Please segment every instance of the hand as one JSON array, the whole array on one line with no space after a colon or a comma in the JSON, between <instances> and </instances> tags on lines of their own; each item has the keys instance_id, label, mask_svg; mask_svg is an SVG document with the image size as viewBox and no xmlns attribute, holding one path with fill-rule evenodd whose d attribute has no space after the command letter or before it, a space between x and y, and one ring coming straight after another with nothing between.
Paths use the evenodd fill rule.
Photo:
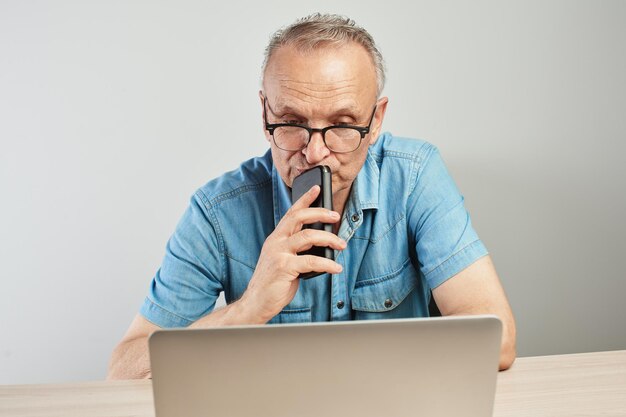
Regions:
<instances>
[{"instance_id":1,"label":"hand","mask_svg":"<svg viewBox=\"0 0 626 417\"><path fill-rule=\"evenodd\" d=\"M339 213L322 208L309 208L320 193L320 186L314 186L297 201L292 206L264 242L254 274L241 300L254 315L266 322L276 315L295 297L299 284L298 274L314 271L334 274L342 272L342 266L334 261L314 255L298 255L299 252L305 251L314 246L325 246L338 250L344 250L347 244L344 240L329 232L311 229L302 229L303 225L317 222L336 223L341 219Z\"/></svg>"}]
</instances>

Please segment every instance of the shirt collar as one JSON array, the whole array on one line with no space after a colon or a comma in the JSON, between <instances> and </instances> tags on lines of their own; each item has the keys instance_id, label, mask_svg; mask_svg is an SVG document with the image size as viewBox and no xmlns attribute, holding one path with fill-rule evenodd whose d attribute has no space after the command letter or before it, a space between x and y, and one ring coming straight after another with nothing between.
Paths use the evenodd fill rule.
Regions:
<instances>
[{"instance_id":1,"label":"shirt collar","mask_svg":"<svg viewBox=\"0 0 626 417\"><path fill-rule=\"evenodd\" d=\"M355 202L358 202L361 210L366 209L379 209L379 185L380 171L377 163L371 152L371 148L368 148L367 156L365 162L353 184L353 192L352 192Z\"/></svg>"}]
</instances>

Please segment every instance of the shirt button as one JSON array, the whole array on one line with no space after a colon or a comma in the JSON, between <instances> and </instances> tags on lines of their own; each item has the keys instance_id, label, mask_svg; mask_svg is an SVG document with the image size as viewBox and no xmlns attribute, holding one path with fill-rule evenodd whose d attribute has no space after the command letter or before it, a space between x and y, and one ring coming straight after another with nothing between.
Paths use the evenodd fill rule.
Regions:
<instances>
[{"instance_id":1,"label":"shirt button","mask_svg":"<svg viewBox=\"0 0 626 417\"><path fill-rule=\"evenodd\" d=\"M339 309L343 309L343 308L345 305L344 301L342 300L341 300L337 302L336 307Z\"/></svg>"},{"instance_id":2,"label":"shirt button","mask_svg":"<svg viewBox=\"0 0 626 417\"><path fill-rule=\"evenodd\" d=\"M354 223L358 222L360 218L358 214L353 214L351 218Z\"/></svg>"},{"instance_id":3,"label":"shirt button","mask_svg":"<svg viewBox=\"0 0 626 417\"><path fill-rule=\"evenodd\" d=\"M384 306L387 308L389 308L393 305L393 301L390 299L386 299L384 302Z\"/></svg>"}]
</instances>

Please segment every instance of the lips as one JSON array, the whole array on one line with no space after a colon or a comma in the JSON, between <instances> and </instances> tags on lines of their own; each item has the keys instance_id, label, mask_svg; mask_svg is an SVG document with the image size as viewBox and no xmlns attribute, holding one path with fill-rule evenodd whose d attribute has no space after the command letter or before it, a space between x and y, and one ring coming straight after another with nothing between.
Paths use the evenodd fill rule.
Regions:
<instances>
[{"instance_id":1,"label":"lips","mask_svg":"<svg viewBox=\"0 0 626 417\"><path fill-rule=\"evenodd\" d=\"M311 168L294 168L295 174L296 177L300 175L304 172L310 169Z\"/></svg>"}]
</instances>

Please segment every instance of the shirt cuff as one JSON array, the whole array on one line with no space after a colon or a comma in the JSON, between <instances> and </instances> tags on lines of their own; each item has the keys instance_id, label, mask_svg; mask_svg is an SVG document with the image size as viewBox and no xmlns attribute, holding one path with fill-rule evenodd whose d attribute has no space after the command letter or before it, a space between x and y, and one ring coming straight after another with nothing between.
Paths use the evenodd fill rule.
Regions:
<instances>
[{"instance_id":1,"label":"shirt cuff","mask_svg":"<svg viewBox=\"0 0 626 417\"><path fill-rule=\"evenodd\" d=\"M481 258L489 254L481 240L476 240L457 252L424 276L432 290L437 287Z\"/></svg>"},{"instance_id":2,"label":"shirt cuff","mask_svg":"<svg viewBox=\"0 0 626 417\"><path fill-rule=\"evenodd\" d=\"M140 314L146 319L152 323L162 328L186 327L193 323L191 321L178 316L161 307L155 303L147 296L140 310Z\"/></svg>"}]
</instances>

